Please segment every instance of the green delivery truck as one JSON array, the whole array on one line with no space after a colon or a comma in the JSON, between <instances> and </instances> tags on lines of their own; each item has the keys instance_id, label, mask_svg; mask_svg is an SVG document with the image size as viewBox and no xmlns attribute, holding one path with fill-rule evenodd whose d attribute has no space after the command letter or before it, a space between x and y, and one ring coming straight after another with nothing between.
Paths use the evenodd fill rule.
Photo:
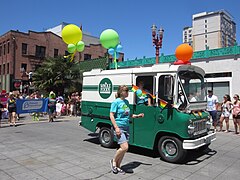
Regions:
<instances>
[{"instance_id":1,"label":"green delivery truck","mask_svg":"<svg viewBox=\"0 0 240 180\"><path fill-rule=\"evenodd\" d=\"M99 128L99 141L103 147L111 147L114 142L114 135L112 125L109 116L111 103L113 102L119 85L127 85L131 90L133 85L137 85L139 81L143 81L148 92L156 96L156 98L152 98L152 106L137 105L136 100L136 94L132 91L129 92L128 100L130 104L131 113L137 114L141 113L145 114L144 118L130 120L130 140L128 144L154 150L157 149L162 159L169 162L179 162L184 158L188 150L198 149L203 150L207 148L216 138L216 133L210 131L211 125L209 115L206 111L206 93L204 77L205 71L199 67L191 65L172 65L168 63L154 65L150 67L143 67L109 70L94 69L83 74L82 109L81 126L95 133Z\"/></svg>"}]
</instances>

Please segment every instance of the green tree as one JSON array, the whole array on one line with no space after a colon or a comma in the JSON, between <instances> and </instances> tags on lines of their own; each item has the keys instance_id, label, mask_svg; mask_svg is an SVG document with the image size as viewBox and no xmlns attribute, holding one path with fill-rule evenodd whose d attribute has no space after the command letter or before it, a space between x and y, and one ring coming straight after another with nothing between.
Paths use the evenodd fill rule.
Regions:
<instances>
[{"instance_id":1,"label":"green tree","mask_svg":"<svg viewBox=\"0 0 240 180\"><path fill-rule=\"evenodd\" d=\"M44 61L41 66L33 73L33 83L36 89L41 90L39 91L44 91L47 93L51 91L51 90L58 94L58 93L62 95L65 93L76 91L80 91L81 89L81 72L79 63L74 62L70 62L69 59L66 59L61 56L60 56L56 58L54 58L50 57L44 60Z\"/></svg>"}]
</instances>

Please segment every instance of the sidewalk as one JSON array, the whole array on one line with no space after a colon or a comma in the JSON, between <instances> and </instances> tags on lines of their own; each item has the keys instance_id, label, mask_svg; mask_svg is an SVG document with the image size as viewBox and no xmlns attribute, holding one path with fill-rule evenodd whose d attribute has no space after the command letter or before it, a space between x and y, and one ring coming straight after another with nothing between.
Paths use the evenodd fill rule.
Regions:
<instances>
[{"instance_id":1,"label":"sidewalk","mask_svg":"<svg viewBox=\"0 0 240 180\"><path fill-rule=\"evenodd\" d=\"M39 116L39 121L34 121L32 115L28 114L21 114L19 120L16 120L17 127L18 126L25 124L43 123L49 122L48 121L48 114L44 114L43 116ZM54 118L54 121L63 121L76 120L80 120L81 117L77 116L61 116ZM0 128L1 126L2 128L10 126L8 123L8 119L3 119L1 120L1 124Z\"/></svg>"}]
</instances>

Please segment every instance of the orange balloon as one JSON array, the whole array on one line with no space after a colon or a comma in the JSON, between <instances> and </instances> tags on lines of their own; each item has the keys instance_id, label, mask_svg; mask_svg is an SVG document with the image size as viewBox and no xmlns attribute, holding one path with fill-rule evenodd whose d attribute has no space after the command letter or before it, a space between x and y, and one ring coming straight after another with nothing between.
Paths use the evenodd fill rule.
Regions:
<instances>
[{"instance_id":1,"label":"orange balloon","mask_svg":"<svg viewBox=\"0 0 240 180\"><path fill-rule=\"evenodd\" d=\"M191 46L187 44L182 44L180 45L176 48L175 55L178 60L182 60L183 62L187 62L191 59L193 54L193 50Z\"/></svg>"}]
</instances>

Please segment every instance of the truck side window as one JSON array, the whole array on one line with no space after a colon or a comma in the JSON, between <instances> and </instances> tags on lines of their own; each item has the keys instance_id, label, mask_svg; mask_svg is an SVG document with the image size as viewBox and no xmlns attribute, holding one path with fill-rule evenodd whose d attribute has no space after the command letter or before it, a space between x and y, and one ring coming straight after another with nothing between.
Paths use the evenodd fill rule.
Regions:
<instances>
[{"instance_id":1,"label":"truck side window","mask_svg":"<svg viewBox=\"0 0 240 180\"><path fill-rule=\"evenodd\" d=\"M172 104L173 102L173 98L172 100L173 94L170 95L172 96L166 96L164 90L166 89L165 86L164 81L166 76L170 76L168 75L163 75L159 77L159 81L158 94L158 98L166 101ZM173 82L172 86L174 84ZM173 88L174 87L170 88L173 89Z\"/></svg>"},{"instance_id":2,"label":"truck side window","mask_svg":"<svg viewBox=\"0 0 240 180\"><path fill-rule=\"evenodd\" d=\"M153 94L153 76L138 76L136 80L136 85L137 85L139 89L135 92L135 100L137 105L144 105L151 106L153 103L153 99L150 94Z\"/></svg>"}]
</instances>

